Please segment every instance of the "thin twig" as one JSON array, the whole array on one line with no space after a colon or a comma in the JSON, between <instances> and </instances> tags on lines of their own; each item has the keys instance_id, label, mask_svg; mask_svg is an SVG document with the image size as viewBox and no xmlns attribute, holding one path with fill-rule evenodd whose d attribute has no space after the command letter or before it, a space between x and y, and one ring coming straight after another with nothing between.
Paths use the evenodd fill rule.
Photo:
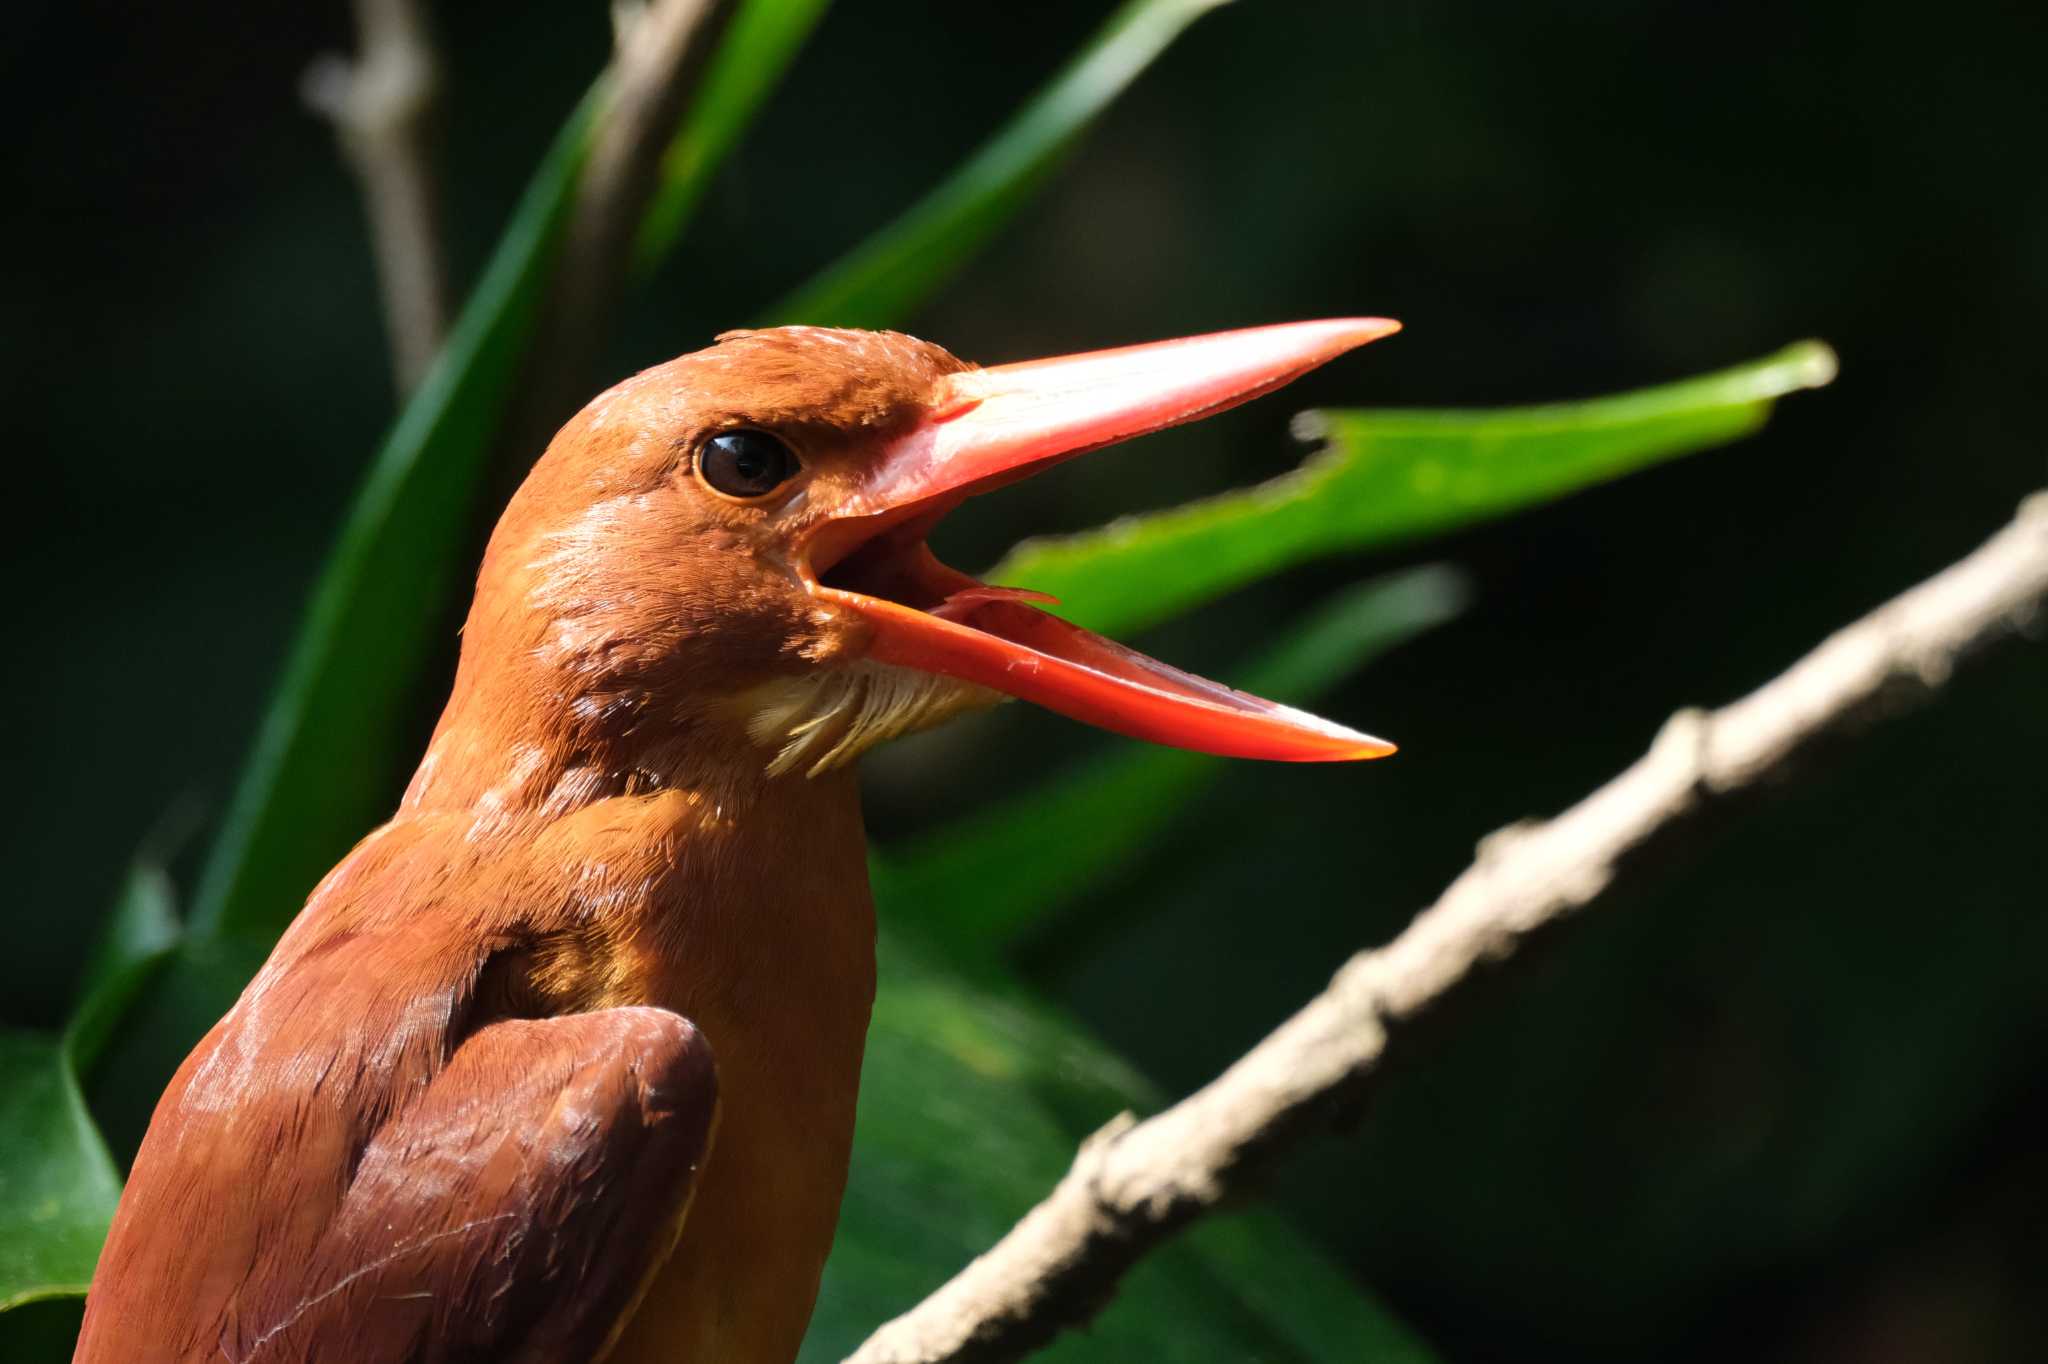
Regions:
<instances>
[{"instance_id":1,"label":"thin twig","mask_svg":"<svg viewBox=\"0 0 2048 1364\"><path fill-rule=\"evenodd\" d=\"M1530 934L1598 901L1643 862L1728 801L1792 771L1831 738L1938 694L1960 660L1998 639L2038 627L2048 595L2048 491L2025 502L2015 520L1971 555L1831 637L1771 683L1719 711L1680 711L1637 763L1559 817L1503 829L1481 844L1476 862L1388 946L1352 957L1325 990L1206 1087L1146 1122L1124 1115L1086 1141L1062 1182L997 1244L912 1310L883 1326L851 1358L851 1364L1012 1361L1093 1314L1142 1255L1247 1183L1331 1115L1356 1103L1378 1071L1391 1035L1476 976L1475 967L1510 956Z\"/></svg>"},{"instance_id":2,"label":"thin twig","mask_svg":"<svg viewBox=\"0 0 2048 1364\"><path fill-rule=\"evenodd\" d=\"M334 54L319 58L305 73L301 90L307 103L335 123L344 152L362 184L389 331L395 381L401 397L419 382L437 353L448 325L448 291L429 134L440 83L438 65L426 23L414 0L354 0L360 55L355 62Z\"/></svg>"}]
</instances>

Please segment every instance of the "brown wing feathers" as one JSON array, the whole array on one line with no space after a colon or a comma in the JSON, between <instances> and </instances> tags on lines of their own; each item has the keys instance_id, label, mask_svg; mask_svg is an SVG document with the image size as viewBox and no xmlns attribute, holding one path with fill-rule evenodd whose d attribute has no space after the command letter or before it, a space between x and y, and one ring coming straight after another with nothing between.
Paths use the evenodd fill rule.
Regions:
<instances>
[{"instance_id":1,"label":"brown wing feathers","mask_svg":"<svg viewBox=\"0 0 2048 1364\"><path fill-rule=\"evenodd\" d=\"M319 1357L358 1361L559 1361L597 1358L675 1239L710 1132L714 1083L709 1049L685 1019L657 1008L629 1008L548 1020L507 1020L491 1024L464 1043L447 1069L371 1142L330 1233L295 1285L302 1299L224 1356L249 1364Z\"/></svg>"},{"instance_id":2,"label":"brown wing feathers","mask_svg":"<svg viewBox=\"0 0 2048 1364\"><path fill-rule=\"evenodd\" d=\"M711 1134L717 1091L709 1045L679 1014L647 1007L477 1024L468 1005L476 969L457 970L429 944L376 937L336 939L290 965L273 964L188 1061L166 1095L111 1235L76 1361L202 1360L265 1364L319 1359L365 1363L597 1359L674 1242ZM353 1026L336 1029L335 1004L353 1006ZM395 963L430 979L393 977ZM239 1101L259 1085L262 1103Z\"/></svg>"}]
</instances>

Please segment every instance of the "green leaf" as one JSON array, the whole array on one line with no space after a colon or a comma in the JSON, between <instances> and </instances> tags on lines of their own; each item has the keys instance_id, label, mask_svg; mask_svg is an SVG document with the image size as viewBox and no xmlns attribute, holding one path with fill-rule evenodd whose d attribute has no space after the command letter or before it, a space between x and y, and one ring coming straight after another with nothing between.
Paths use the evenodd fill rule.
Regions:
<instances>
[{"instance_id":1,"label":"green leaf","mask_svg":"<svg viewBox=\"0 0 2048 1364\"><path fill-rule=\"evenodd\" d=\"M1064 1174L1079 1138L1125 1109L1155 1107L1160 1100L1135 1073L1072 1024L1007 980L963 983L894 932L884 932L880 948L881 987L869 1036L854 1157L841 1223L802 1361L840 1360L882 1321L908 1308L1005 1233ZM1210 1221L1145 1259L1087 1331L1062 1335L1043 1357L1068 1364L1122 1361L1421 1361L1428 1357L1405 1329L1274 1217L1235 1216Z\"/></svg>"},{"instance_id":2,"label":"green leaf","mask_svg":"<svg viewBox=\"0 0 2048 1364\"><path fill-rule=\"evenodd\" d=\"M1053 914L1103 877L1141 856L1194 796L1223 769L1222 759L1160 747L1124 745L1020 796L998 802L874 860L875 891L880 913L896 922L910 922L962 953L987 953ZM1357 585L1301 615L1239 679L1246 690L1291 704L1304 704L1378 655L1455 615L1465 601L1463 582L1447 568L1428 567Z\"/></svg>"},{"instance_id":3,"label":"green leaf","mask_svg":"<svg viewBox=\"0 0 2048 1364\"><path fill-rule=\"evenodd\" d=\"M1762 427L1776 397L1831 381L1836 359L1825 345L1807 341L1753 363L1694 379L1594 400L1495 410L1338 410L1304 414L1298 431L1326 442L1301 468L1266 483L1069 536L1023 541L988 575L992 580L1026 585L1062 598L1061 614L1100 632L1121 633L1157 623L1230 590L1317 556L1371 547L1486 518L1586 487L1650 464L1739 438Z\"/></svg>"},{"instance_id":4,"label":"green leaf","mask_svg":"<svg viewBox=\"0 0 2048 1364\"><path fill-rule=\"evenodd\" d=\"M48 1298L84 1294L121 1189L121 1177L86 1111L62 1040L26 1033L0 1031L0 1311Z\"/></svg>"},{"instance_id":5,"label":"green leaf","mask_svg":"<svg viewBox=\"0 0 2048 1364\"><path fill-rule=\"evenodd\" d=\"M317 589L201 880L192 916L194 931L280 931L326 868L386 812L380 808L401 775L405 717L448 598L462 575L485 460L542 301L556 237L583 162L596 92L570 118L530 184L450 339L375 459Z\"/></svg>"},{"instance_id":6,"label":"green leaf","mask_svg":"<svg viewBox=\"0 0 2048 1364\"><path fill-rule=\"evenodd\" d=\"M135 863L85 972L78 1002L63 1038L74 1077L82 1075L94 1064L120 1017L157 968L170 956L182 939L171 879L162 866L148 859Z\"/></svg>"},{"instance_id":7,"label":"green leaf","mask_svg":"<svg viewBox=\"0 0 2048 1364\"><path fill-rule=\"evenodd\" d=\"M117 1019L154 970L176 948L180 935L169 878L160 865L144 858L133 867L84 975L83 998L63 1036L54 1039L27 1033L0 1033L0 1314L36 1302L83 1295L121 1188L120 1175L80 1092L78 1075L95 1059ZM10 1318L0 1336L7 1358L26 1357L24 1326ZM63 1320L53 1317L48 1328L61 1332Z\"/></svg>"},{"instance_id":8,"label":"green leaf","mask_svg":"<svg viewBox=\"0 0 2048 1364\"><path fill-rule=\"evenodd\" d=\"M762 101L772 92L830 0L746 0L730 21L718 49L705 67L701 83L663 157L656 191L635 242L635 268L643 274L655 268L681 235L714 171L746 129Z\"/></svg>"},{"instance_id":9,"label":"green leaf","mask_svg":"<svg viewBox=\"0 0 2048 1364\"><path fill-rule=\"evenodd\" d=\"M864 327L893 326L955 273L1029 198L1087 128L1192 22L1228 0L1132 0L1117 11L1078 55L998 132L949 177L906 212L768 312L773 321Z\"/></svg>"}]
</instances>

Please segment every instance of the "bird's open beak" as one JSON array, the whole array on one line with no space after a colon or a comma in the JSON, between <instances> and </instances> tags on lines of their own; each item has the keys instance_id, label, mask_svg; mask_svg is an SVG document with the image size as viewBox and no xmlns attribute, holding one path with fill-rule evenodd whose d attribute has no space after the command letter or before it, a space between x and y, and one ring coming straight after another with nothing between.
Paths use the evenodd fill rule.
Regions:
<instances>
[{"instance_id":1,"label":"bird's open beak","mask_svg":"<svg viewBox=\"0 0 2048 1364\"><path fill-rule=\"evenodd\" d=\"M924 543L931 526L961 500L1090 450L1209 415L1272 390L1347 351L1399 329L1393 320L1363 318L1276 325L963 372L943 379L926 418L892 442L859 490L811 540L804 577L812 593L858 612L873 625L873 659L973 682L1120 734L1218 755L1302 761L1373 758L1393 752L1393 745L1328 721L1179 671L1030 605L1050 599L1024 589L988 586L939 563Z\"/></svg>"}]
</instances>

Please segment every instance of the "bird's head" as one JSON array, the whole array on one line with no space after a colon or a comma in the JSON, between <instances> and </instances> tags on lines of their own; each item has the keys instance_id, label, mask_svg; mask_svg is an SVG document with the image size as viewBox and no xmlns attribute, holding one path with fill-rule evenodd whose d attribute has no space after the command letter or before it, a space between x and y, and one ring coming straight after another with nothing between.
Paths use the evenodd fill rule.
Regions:
<instances>
[{"instance_id":1,"label":"bird's head","mask_svg":"<svg viewBox=\"0 0 2048 1364\"><path fill-rule=\"evenodd\" d=\"M751 751L768 772L813 774L842 764L877 742L1011 695L1125 735L1218 754L1300 760L1364 758L1392 751L1383 741L1181 672L1057 618L1024 589L986 585L939 562L925 544L932 527L960 502L1084 452L1216 412L1278 387L1347 350L1398 329L1391 320L1355 319L1281 325L983 369L903 334L798 327L728 333L712 346L642 373L598 397L561 431L508 510L493 539L466 637L464 671L474 702L503 710L548 712L595 744L630 736ZM516 688L488 688L480 674L514 656L523 662Z\"/></svg>"}]
</instances>

